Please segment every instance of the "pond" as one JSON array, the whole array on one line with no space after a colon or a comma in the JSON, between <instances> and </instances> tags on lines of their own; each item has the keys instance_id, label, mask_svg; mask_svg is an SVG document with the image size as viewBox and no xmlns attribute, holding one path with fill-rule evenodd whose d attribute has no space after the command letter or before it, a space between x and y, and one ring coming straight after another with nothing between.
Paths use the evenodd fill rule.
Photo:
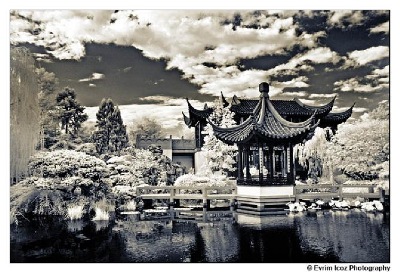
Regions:
<instances>
[{"instance_id":1,"label":"pond","mask_svg":"<svg viewBox=\"0 0 400 273\"><path fill-rule=\"evenodd\" d=\"M65 221L54 219L42 219L17 226L12 225L10 237L11 262L30 262L136 262L156 263L165 262L244 262L287 263L366 262L364 263L390 262L390 217L389 213L368 213L355 209L350 211L338 211L324 210L266 216L262 218L236 214L234 219L217 221L207 223L192 221L173 221L168 219L143 221L131 216L119 217L113 221Z\"/></svg>"}]
</instances>

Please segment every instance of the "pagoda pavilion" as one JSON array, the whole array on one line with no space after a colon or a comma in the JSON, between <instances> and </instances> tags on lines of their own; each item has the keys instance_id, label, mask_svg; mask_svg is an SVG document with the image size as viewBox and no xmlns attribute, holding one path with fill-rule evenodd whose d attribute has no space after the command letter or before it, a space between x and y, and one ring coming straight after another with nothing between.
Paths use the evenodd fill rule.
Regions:
<instances>
[{"instance_id":1,"label":"pagoda pavilion","mask_svg":"<svg viewBox=\"0 0 400 273\"><path fill-rule=\"evenodd\" d=\"M214 135L223 142L229 144L236 144L238 148L237 165L237 197L242 209L246 207L258 213L265 211L271 202L271 198L286 203L289 197L293 195L296 174L295 170L293 148L296 144L300 143L312 137L317 126L322 127L330 127L335 131L338 124L344 122L351 116L353 106L341 113L331 113L335 98L325 105L321 106L309 106L296 99L291 101L277 100L269 100L269 86L266 82L259 85L260 96L258 100L248 100L233 98L230 108L235 114L238 125L230 128L220 128L207 119L214 109L206 107L202 110L194 109L189 102L189 117L184 115L185 123L190 127L196 127L196 143L200 148L203 140L201 133L207 121L213 127ZM225 107L230 104L221 96Z\"/></svg>"},{"instance_id":2,"label":"pagoda pavilion","mask_svg":"<svg viewBox=\"0 0 400 273\"><path fill-rule=\"evenodd\" d=\"M269 100L274 108L282 118L292 122L301 122L310 118L316 110L315 116L316 120L319 120L319 127L323 128L330 127L334 133L337 129L338 124L345 122L352 114L352 110L355 104L343 112L335 113L331 112L336 98L335 96L331 101L324 105L320 106L313 106L302 103L299 99L296 98L292 100ZM195 131L196 147L201 148L204 143L204 134L202 134L207 123L207 120L213 111L213 109L208 107L206 103L203 109L195 109L190 103L187 98L189 116L187 116L183 113L184 122L189 128L194 127ZM221 92L221 98L224 107L230 107L230 110L235 113L234 118L237 124L241 124L245 120L251 115L259 102L257 99L241 99L234 95L230 104ZM259 86L267 84L263 83Z\"/></svg>"}]
</instances>

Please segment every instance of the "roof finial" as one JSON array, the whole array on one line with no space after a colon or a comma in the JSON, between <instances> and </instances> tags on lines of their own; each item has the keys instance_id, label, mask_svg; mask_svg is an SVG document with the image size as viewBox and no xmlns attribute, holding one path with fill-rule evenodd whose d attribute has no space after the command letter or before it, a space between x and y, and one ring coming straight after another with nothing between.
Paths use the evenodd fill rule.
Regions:
<instances>
[{"instance_id":1,"label":"roof finial","mask_svg":"<svg viewBox=\"0 0 400 273\"><path fill-rule=\"evenodd\" d=\"M268 96L269 90L269 84L267 82L263 82L259 84L259 92L264 96Z\"/></svg>"}]
</instances>

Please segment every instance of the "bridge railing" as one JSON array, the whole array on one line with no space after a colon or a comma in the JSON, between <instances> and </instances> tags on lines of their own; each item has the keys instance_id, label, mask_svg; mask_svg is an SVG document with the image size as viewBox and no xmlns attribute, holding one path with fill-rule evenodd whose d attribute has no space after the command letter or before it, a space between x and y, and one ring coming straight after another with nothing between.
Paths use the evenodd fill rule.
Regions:
<instances>
[{"instance_id":1,"label":"bridge railing","mask_svg":"<svg viewBox=\"0 0 400 273\"><path fill-rule=\"evenodd\" d=\"M139 197L145 201L148 200L151 204L152 200L168 200L168 204L170 216L173 219L189 217L192 218L197 216L198 212L193 212L183 211L175 207L180 207L181 200L194 200L202 203L202 218L205 222L211 216L207 212L210 208L211 200L229 200L230 213L234 211L236 195L236 186L227 186L223 187L209 186L196 187L182 186L138 186L136 189L136 196ZM227 212L219 212L223 214ZM185 214L190 214L186 217ZM215 210L213 213L217 213Z\"/></svg>"},{"instance_id":2,"label":"bridge railing","mask_svg":"<svg viewBox=\"0 0 400 273\"><path fill-rule=\"evenodd\" d=\"M296 200L303 199L317 199L339 198L340 201L344 198L354 198L358 197L372 199L382 199L384 196L384 192L382 189L378 189L375 184L343 184L339 185L325 184L319 184L315 185L296 185L294 188L294 192Z\"/></svg>"},{"instance_id":3,"label":"bridge railing","mask_svg":"<svg viewBox=\"0 0 400 273\"><path fill-rule=\"evenodd\" d=\"M138 197L142 197L142 199L161 199L169 197L176 199L202 199L204 198L209 199L224 198L228 199L236 197L236 186L226 186L222 187L212 186L198 186L194 187L186 186L138 186L136 189L136 194Z\"/></svg>"}]
</instances>

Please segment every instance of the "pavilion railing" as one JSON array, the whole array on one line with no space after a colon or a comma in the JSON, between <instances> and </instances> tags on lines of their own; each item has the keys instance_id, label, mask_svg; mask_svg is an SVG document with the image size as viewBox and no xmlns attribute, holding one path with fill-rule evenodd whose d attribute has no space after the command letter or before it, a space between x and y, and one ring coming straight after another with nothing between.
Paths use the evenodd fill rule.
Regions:
<instances>
[{"instance_id":1,"label":"pavilion railing","mask_svg":"<svg viewBox=\"0 0 400 273\"><path fill-rule=\"evenodd\" d=\"M256 176L257 177L253 177L250 179L243 178L241 179L237 179L237 185L241 186L269 186L278 185L276 186L283 185L290 185L294 184L290 182L287 177L274 177L264 176L261 180L260 177Z\"/></svg>"}]
</instances>

